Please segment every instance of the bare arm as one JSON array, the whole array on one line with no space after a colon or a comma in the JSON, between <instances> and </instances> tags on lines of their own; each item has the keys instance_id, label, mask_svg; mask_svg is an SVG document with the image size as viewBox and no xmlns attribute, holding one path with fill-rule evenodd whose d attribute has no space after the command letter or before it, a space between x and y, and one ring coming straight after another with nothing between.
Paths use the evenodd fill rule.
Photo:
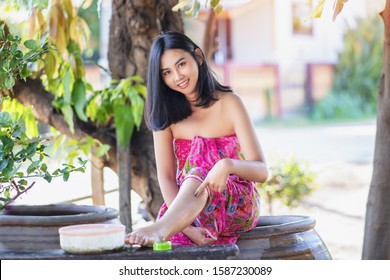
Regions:
<instances>
[{"instance_id":1,"label":"bare arm","mask_svg":"<svg viewBox=\"0 0 390 280\"><path fill-rule=\"evenodd\" d=\"M245 160L230 159L226 158L217 162L215 166L211 169L203 183L199 187L195 193L196 196L202 192L207 187L211 190L221 192L224 190L226 183L230 174L233 174L245 179L256 182L265 182L268 177L268 171L264 156L252 122L248 113L240 97L234 94L229 94L223 97L224 107L222 115L226 121L232 124L234 131L237 136Z\"/></svg>"},{"instance_id":2,"label":"bare arm","mask_svg":"<svg viewBox=\"0 0 390 280\"><path fill-rule=\"evenodd\" d=\"M173 148L173 139L172 134L170 128L165 128L167 129L161 131L153 132L154 145L156 161L157 173L159 184L162 192L163 198L168 207L169 207L176 196L179 190L177 186L176 179L176 170L174 153Z\"/></svg>"},{"instance_id":3,"label":"bare arm","mask_svg":"<svg viewBox=\"0 0 390 280\"><path fill-rule=\"evenodd\" d=\"M265 182L268 177L268 170L266 165L266 161L254 128L253 123L240 97L233 94L227 97L229 97L226 103L229 112L229 116L233 124L235 132L241 147L245 160L224 159L225 168L228 170L229 174L234 174L245 179L256 182Z\"/></svg>"}]
</instances>

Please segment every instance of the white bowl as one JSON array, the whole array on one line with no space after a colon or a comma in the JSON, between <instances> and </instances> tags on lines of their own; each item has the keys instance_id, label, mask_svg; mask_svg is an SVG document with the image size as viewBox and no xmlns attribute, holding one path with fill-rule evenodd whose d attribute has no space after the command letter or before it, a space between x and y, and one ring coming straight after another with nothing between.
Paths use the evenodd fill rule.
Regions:
<instances>
[{"instance_id":1,"label":"white bowl","mask_svg":"<svg viewBox=\"0 0 390 280\"><path fill-rule=\"evenodd\" d=\"M79 225L67 226L59 228L60 240L60 246L65 252L82 254L89 253L96 253L114 250L122 248L124 246L125 234L125 226L120 224L83 224Z\"/></svg>"}]
</instances>

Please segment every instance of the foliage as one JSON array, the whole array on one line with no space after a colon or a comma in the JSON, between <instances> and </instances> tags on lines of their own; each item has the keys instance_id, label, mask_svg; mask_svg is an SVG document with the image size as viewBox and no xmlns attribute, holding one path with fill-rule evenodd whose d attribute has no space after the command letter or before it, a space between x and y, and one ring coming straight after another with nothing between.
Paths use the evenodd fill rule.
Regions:
<instances>
[{"instance_id":1,"label":"foliage","mask_svg":"<svg viewBox=\"0 0 390 280\"><path fill-rule=\"evenodd\" d=\"M285 205L289 207L296 207L304 197L309 195L317 187L315 183L315 173L309 170L307 163L301 163L296 158L292 157L273 166L270 169L271 176L269 177L268 181L258 186L260 194L266 199L270 211L272 214L272 205L274 200L280 200Z\"/></svg>"},{"instance_id":2,"label":"foliage","mask_svg":"<svg viewBox=\"0 0 390 280\"><path fill-rule=\"evenodd\" d=\"M328 96L322 100L315 104L315 107L311 117L314 120L350 120L363 119L371 117L375 114L375 110L370 104L366 102L359 96L354 97L350 95L346 94L337 94L331 91Z\"/></svg>"},{"instance_id":3,"label":"foliage","mask_svg":"<svg viewBox=\"0 0 390 280\"><path fill-rule=\"evenodd\" d=\"M49 156L45 152L44 140L39 138L31 139L23 132L21 124L24 118L32 112L27 111L21 116L16 116L12 117L8 112L0 112L0 210L33 187L35 182L29 183L27 180L31 178L41 177L50 183L54 177L62 177L64 181L67 181L71 172L79 171L84 173L86 161L79 159L79 167L67 164L63 164L62 168L58 168L51 172L44 160ZM15 122L13 119L19 119Z\"/></svg>"},{"instance_id":4,"label":"foliage","mask_svg":"<svg viewBox=\"0 0 390 280\"><path fill-rule=\"evenodd\" d=\"M343 50L339 53L338 60L335 70L334 82L329 96L317 104L314 113L314 118L345 118L371 116L375 114L377 107L377 96L379 80L381 75L383 42L383 25L378 16L367 19L361 19L357 20L357 26L348 30L344 36L344 45ZM376 33L371 31L376 29Z\"/></svg>"},{"instance_id":5,"label":"foliage","mask_svg":"<svg viewBox=\"0 0 390 280\"><path fill-rule=\"evenodd\" d=\"M177 5L175 5L172 9L173 12L177 12L180 10L185 12L183 13L187 16L197 17L198 16L201 5L199 0L179 0ZM209 2L209 0L206 0L205 5L206 7L210 4L216 14L219 14L222 10L223 8L220 2L220 0L210 0L210 3Z\"/></svg>"},{"instance_id":6,"label":"foliage","mask_svg":"<svg viewBox=\"0 0 390 280\"><path fill-rule=\"evenodd\" d=\"M24 54L20 47L22 39L16 35L15 36L6 31L4 23L0 25L0 93L10 89L14 86L16 78L25 80L32 73L28 67L29 63L37 62L48 50L48 43L44 42L41 46L38 41L32 39L24 41L23 45L29 51Z\"/></svg>"},{"instance_id":7,"label":"foliage","mask_svg":"<svg viewBox=\"0 0 390 280\"><path fill-rule=\"evenodd\" d=\"M100 37L100 17L99 19L100 7L101 0L90 0L85 2L84 0L83 9L79 9L78 13L80 17L84 19L88 24L90 31L90 39L87 47L82 54L88 60L97 61L99 57Z\"/></svg>"},{"instance_id":8,"label":"foliage","mask_svg":"<svg viewBox=\"0 0 390 280\"><path fill-rule=\"evenodd\" d=\"M311 18L319 18L323 15L322 14L324 8L324 5L330 1L324 0L318 0L316 5L314 7L310 15ZM349 0L334 0L333 3L333 11L334 9L333 17L333 21L335 20L338 15L342 10L344 6L344 4ZM307 0L307 4L310 5L314 4L313 3L313 0Z\"/></svg>"},{"instance_id":9,"label":"foliage","mask_svg":"<svg viewBox=\"0 0 390 280\"><path fill-rule=\"evenodd\" d=\"M124 148L128 145L135 127L139 129L142 121L144 105L144 101L147 91L142 78L138 76L134 76L126 79L112 81L110 86L100 91L94 92L88 102L87 113L91 120L101 125L105 124L109 120L114 117L115 126L120 146Z\"/></svg>"},{"instance_id":10,"label":"foliage","mask_svg":"<svg viewBox=\"0 0 390 280\"><path fill-rule=\"evenodd\" d=\"M134 128L139 128L143 112L143 101L147 92L142 80L138 77L127 78L119 81L112 81L111 85L103 90L97 91L85 80L85 67L82 53L88 45L90 40L90 33L87 22L80 15L81 11L86 10L93 1L86 1L79 7L73 6L71 0L54 0L49 3L40 1L39 5L32 5L28 24L29 36L37 34L41 37L47 39L49 47L38 66L41 80L46 89L53 94L54 98L53 104L57 113L62 114L71 132L74 132L74 125L75 119L85 122L92 122L97 126L104 126L115 130L121 146L128 145ZM74 159L76 151L84 150L91 151L94 147L86 147L88 143L95 146L96 142L89 139L84 139L78 143L78 149L69 156ZM108 151L106 145L97 149ZM76 146L75 140L70 140L72 146Z\"/></svg>"},{"instance_id":11,"label":"foliage","mask_svg":"<svg viewBox=\"0 0 390 280\"><path fill-rule=\"evenodd\" d=\"M178 0L178 4L175 5L172 9L173 12L184 11L184 14L187 16L197 17L199 13L201 7L200 0ZM311 18L321 18L323 10L326 3L331 2L326 0L318 0L314 6L309 16ZM213 9L216 14L222 13L223 7L220 0L206 0L204 5L207 8L209 4ZM338 15L343 9L344 5L348 0L333 0L333 11L334 9L333 18L333 22ZM307 5L312 6L313 4L313 0L307 0Z\"/></svg>"}]
</instances>

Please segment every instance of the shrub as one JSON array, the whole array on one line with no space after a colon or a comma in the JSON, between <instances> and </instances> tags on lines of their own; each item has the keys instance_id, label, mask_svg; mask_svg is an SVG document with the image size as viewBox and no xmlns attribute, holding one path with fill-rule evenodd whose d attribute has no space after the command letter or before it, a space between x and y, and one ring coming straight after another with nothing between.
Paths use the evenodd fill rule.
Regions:
<instances>
[{"instance_id":1,"label":"shrub","mask_svg":"<svg viewBox=\"0 0 390 280\"><path fill-rule=\"evenodd\" d=\"M382 20L377 16L366 19L358 19L356 27L348 29L344 36L344 45L342 50L338 56L338 61L335 67L334 83L329 95L323 100L317 103L314 109L313 117L318 119L357 118L372 116L376 113L377 105L378 86L382 67L384 34Z\"/></svg>"},{"instance_id":2,"label":"shrub","mask_svg":"<svg viewBox=\"0 0 390 280\"><path fill-rule=\"evenodd\" d=\"M317 186L315 183L315 173L310 170L307 163L298 161L295 157L282 161L270 168L271 175L267 182L266 182L257 186L262 197L265 198L269 208L269 211L272 215L272 205L274 200L280 200L285 205L289 207L297 207L304 197L309 195Z\"/></svg>"}]
</instances>

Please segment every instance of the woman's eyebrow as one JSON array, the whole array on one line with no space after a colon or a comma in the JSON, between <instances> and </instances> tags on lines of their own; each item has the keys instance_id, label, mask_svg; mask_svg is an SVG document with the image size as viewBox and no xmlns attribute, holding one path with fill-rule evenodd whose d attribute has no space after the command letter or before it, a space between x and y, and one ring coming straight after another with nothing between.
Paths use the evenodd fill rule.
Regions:
<instances>
[{"instance_id":1,"label":"woman's eyebrow","mask_svg":"<svg viewBox=\"0 0 390 280\"><path fill-rule=\"evenodd\" d=\"M180 63L180 62L186 58L183 57L179 59L175 62L174 66L175 65L176 65ZM162 71L170 69L168 68L164 68L162 69L160 70Z\"/></svg>"}]
</instances>

